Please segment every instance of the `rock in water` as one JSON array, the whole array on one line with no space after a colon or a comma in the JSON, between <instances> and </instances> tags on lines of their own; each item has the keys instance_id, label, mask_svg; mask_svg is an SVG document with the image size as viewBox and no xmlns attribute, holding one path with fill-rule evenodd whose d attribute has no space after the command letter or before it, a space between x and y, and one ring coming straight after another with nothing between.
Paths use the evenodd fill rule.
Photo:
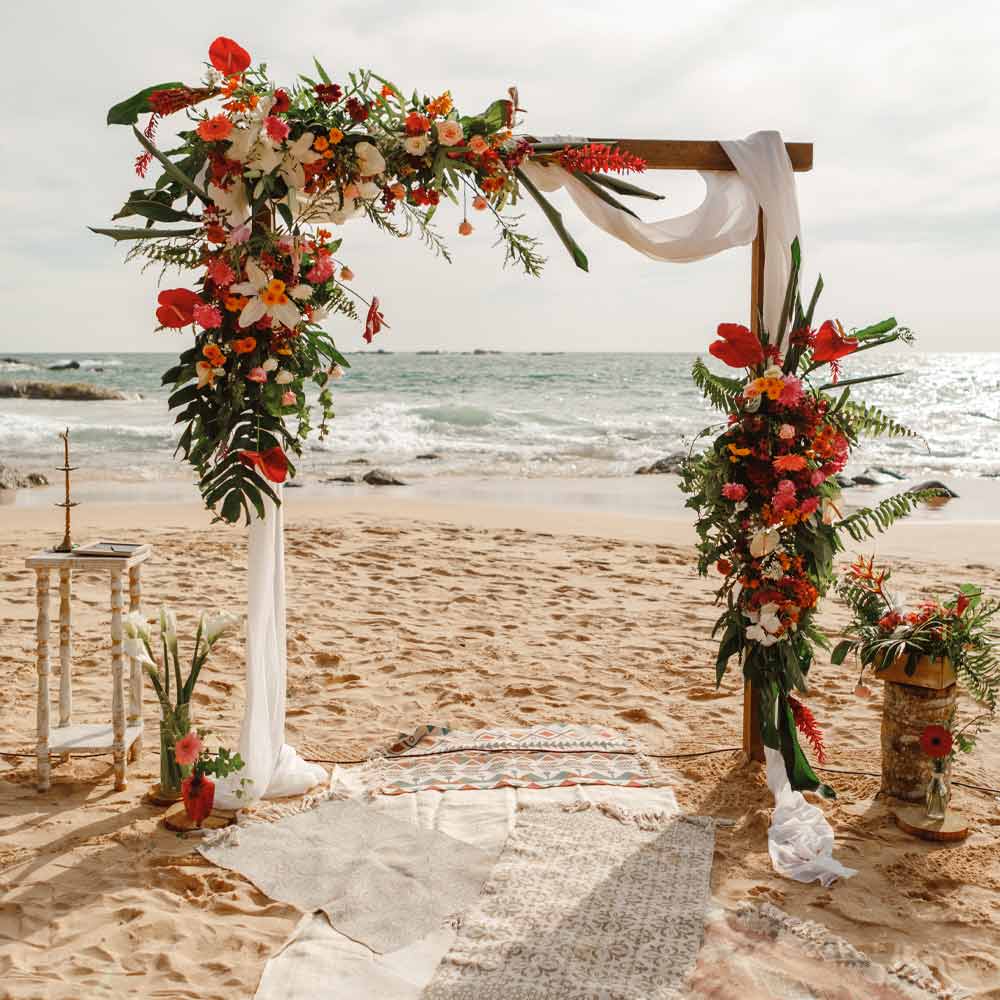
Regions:
<instances>
[{"instance_id":1,"label":"rock in water","mask_svg":"<svg viewBox=\"0 0 1000 1000\"><path fill-rule=\"evenodd\" d=\"M686 453L674 453L649 465L638 468L635 472L636 475L665 474L677 474L681 471L681 467L687 458Z\"/></svg>"},{"instance_id":2,"label":"rock in water","mask_svg":"<svg viewBox=\"0 0 1000 1000\"><path fill-rule=\"evenodd\" d=\"M78 361L73 360L65 363L48 366L48 370L54 371L69 370L77 370L81 367Z\"/></svg>"},{"instance_id":3,"label":"rock in water","mask_svg":"<svg viewBox=\"0 0 1000 1000\"><path fill-rule=\"evenodd\" d=\"M324 483L356 483L357 479L350 474L341 476L328 478L323 480Z\"/></svg>"},{"instance_id":4,"label":"rock in water","mask_svg":"<svg viewBox=\"0 0 1000 1000\"><path fill-rule=\"evenodd\" d=\"M125 400L141 398L138 394L128 394L119 390L82 383L67 383L36 381L2 381L0 385L0 398L21 398L82 401L89 400Z\"/></svg>"},{"instance_id":5,"label":"rock in water","mask_svg":"<svg viewBox=\"0 0 1000 1000\"><path fill-rule=\"evenodd\" d=\"M867 468L860 474L854 477L853 481L855 485L886 485L891 483L897 479L904 478L877 467L875 468Z\"/></svg>"},{"instance_id":6,"label":"rock in water","mask_svg":"<svg viewBox=\"0 0 1000 1000\"><path fill-rule=\"evenodd\" d=\"M369 470L362 478L364 482L370 485L377 486L400 486L406 484L385 471L377 468Z\"/></svg>"},{"instance_id":7,"label":"rock in water","mask_svg":"<svg viewBox=\"0 0 1000 1000\"><path fill-rule=\"evenodd\" d=\"M430 453L418 454L416 457L417 460L437 460L441 459L441 455L437 453L432 452Z\"/></svg>"},{"instance_id":8,"label":"rock in water","mask_svg":"<svg viewBox=\"0 0 1000 1000\"><path fill-rule=\"evenodd\" d=\"M939 500L945 500L953 498L957 498L959 494L940 481L932 480L921 483L910 488L906 492L911 493L915 493L927 490L939 490Z\"/></svg>"},{"instance_id":9,"label":"rock in water","mask_svg":"<svg viewBox=\"0 0 1000 1000\"><path fill-rule=\"evenodd\" d=\"M48 480L43 474L37 473L24 474L10 467L0 464L0 490L25 488L48 485Z\"/></svg>"}]
</instances>

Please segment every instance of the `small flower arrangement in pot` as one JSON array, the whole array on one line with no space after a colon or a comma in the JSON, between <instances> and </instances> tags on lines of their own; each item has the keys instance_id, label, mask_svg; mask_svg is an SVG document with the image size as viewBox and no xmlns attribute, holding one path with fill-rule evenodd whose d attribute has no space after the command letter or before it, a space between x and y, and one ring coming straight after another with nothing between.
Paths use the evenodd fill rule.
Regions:
<instances>
[{"instance_id":1,"label":"small flower arrangement in pot","mask_svg":"<svg viewBox=\"0 0 1000 1000\"><path fill-rule=\"evenodd\" d=\"M211 751L206 750L204 741L208 733L204 730L191 730L175 742L174 755L178 764L191 772L181 781L181 796L186 813L196 827L200 827L213 810L215 791L215 784L210 775L221 778L242 770L245 765L239 753L232 753L224 747ZM242 779L241 786L247 783L247 779ZM235 794L240 797L243 788Z\"/></svg>"},{"instance_id":2,"label":"small flower arrangement in pot","mask_svg":"<svg viewBox=\"0 0 1000 1000\"><path fill-rule=\"evenodd\" d=\"M964 583L950 599L927 599L910 606L901 594L890 589L891 571L862 558L855 562L839 585L839 593L852 611L852 619L846 631L848 637L835 647L831 658L834 664L842 664L850 652L857 653L863 671L871 666L876 674L899 682L921 685L917 670L929 663L939 663L946 668L938 674L947 680L939 686L945 687L957 677L973 698L994 711L1000 684L1000 657L997 652L1000 630L993 622L1000 610L1000 601L984 599L981 588Z\"/></svg>"},{"instance_id":3,"label":"small flower arrangement in pot","mask_svg":"<svg viewBox=\"0 0 1000 1000\"><path fill-rule=\"evenodd\" d=\"M882 710L882 788L888 795L907 802L927 801L930 818L940 818L947 804L948 769L955 749L970 750L975 739L966 734L968 726L952 730L957 711L957 683L989 711L970 722L981 728L994 713L1000 681L1000 657L996 648L1000 632L994 623L1000 608L1000 601L985 599L979 588L965 583L948 599L928 599L912 604L892 589L889 569L876 566L873 559L858 559L839 585L839 592L852 611L852 619L846 631L848 637L834 647L832 662L839 665L853 651L862 665L857 692L869 693L862 683L865 670L871 667L875 676L886 681Z\"/></svg>"}]
</instances>

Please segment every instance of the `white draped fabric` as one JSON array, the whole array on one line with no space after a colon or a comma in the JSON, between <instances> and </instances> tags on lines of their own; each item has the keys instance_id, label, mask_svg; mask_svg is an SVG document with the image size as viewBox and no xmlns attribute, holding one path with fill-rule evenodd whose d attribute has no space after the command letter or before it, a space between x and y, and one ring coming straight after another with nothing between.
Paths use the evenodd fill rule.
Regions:
<instances>
[{"instance_id":1,"label":"white draped fabric","mask_svg":"<svg viewBox=\"0 0 1000 1000\"><path fill-rule=\"evenodd\" d=\"M790 270L790 245L801 231L793 171L782 138L777 132L756 132L744 140L722 142L737 172L701 172L707 191L701 206L689 213L649 224L609 205L561 167L527 162L522 166L530 180L545 193L564 188L584 215L595 225L652 259L675 262L697 261L732 247L749 244L756 234L759 208L765 215L765 265L763 307L765 327L776 329ZM216 800L223 808L236 808L253 800L300 794L327 777L322 767L304 762L284 740L286 657L282 511L269 502L265 518L251 525L249 543L249 594L247 640L247 700L239 744L246 770L217 786ZM791 789L780 753L767 749L767 777L776 802L768 844L775 869L797 880L829 882L854 873L832 859L833 833L822 813ZM243 800L235 797L240 776L252 781Z\"/></svg>"},{"instance_id":2,"label":"white draped fabric","mask_svg":"<svg viewBox=\"0 0 1000 1000\"><path fill-rule=\"evenodd\" d=\"M246 765L239 773L217 783L215 804L223 809L237 809L261 798L275 798L303 793L328 777L323 767L304 761L284 740L286 689L286 631L283 529L283 508L265 498L265 519L252 519L249 531L248 556L248 597L246 643L246 701L238 749ZM249 779L242 787L240 779Z\"/></svg>"}]
</instances>

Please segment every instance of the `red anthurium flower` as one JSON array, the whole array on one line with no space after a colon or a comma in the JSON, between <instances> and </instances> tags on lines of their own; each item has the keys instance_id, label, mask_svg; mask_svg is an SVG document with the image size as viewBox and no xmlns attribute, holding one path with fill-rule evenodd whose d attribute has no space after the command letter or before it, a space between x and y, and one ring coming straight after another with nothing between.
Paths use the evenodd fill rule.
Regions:
<instances>
[{"instance_id":1,"label":"red anthurium flower","mask_svg":"<svg viewBox=\"0 0 1000 1000\"><path fill-rule=\"evenodd\" d=\"M271 109L273 114L279 114L287 111L290 106L290 95L283 89L277 89L274 93L274 102Z\"/></svg>"},{"instance_id":2,"label":"red anthurium flower","mask_svg":"<svg viewBox=\"0 0 1000 1000\"><path fill-rule=\"evenodd\" d=\"M160 292L158 296L159 306L156 311L157 318L162 326L179 329L192 324L194 320L194 308L205 303L195 292L185 289L171 289Z\"/></svg>"},{"instance_id":3,"label":"red anthurium flower","mask_svg":"<svg viewBox=\"0 0 1000 1000\"><path fill-rule=\"evenodd\" d=\"M859 347L857 339L847 337L839 321L829 321L824 322L815 336L813 347L813 360L819 362L832 362L852 353Z\"/></svg>"},{"instance_id":4,"label":"red anthurium flower","mask_svg":"<svg viewBox=\"0 0 1000 1000\"><path fill-rule=\"evenodd\" d=\"M963 593L958 596L956 603L955 610L956 615L959 616L963 615L971 602L970 597Z\"/></svg>"},{"instance_id":5,"label":"red anthurium flower","mask_svg":"<svg viewBox=\"0 0 1000 1000\"><path fill-rule=\"evenodd\" d=\"M243 450L239 452L240 461L249 466L255 467L270 481L276 483L283 483L287 477L288 467L288 458L278 445L261 452Z\"/></svg>"},{"instance_id":6,"label":"red anthurium flower","mask_svg":"<svg viewBox=\"0 0 1000 1000\"><path fill-rule=\"evenodd\" d=\"M183 779L181 786L181 792L185 810L190 817L199 827L211 813L214 802L215 784L210 778L199 774L195 774Z\"/></svg>"},{"instance_id":7,"label":"red anthurium flower","mask_svg":"<svg viewBox=\"0 0 1000 1000\"><path fill-rule=\"evenodd\" d=\"M924 753L933 758L944 758L950 754L953 746L953 737L949 730L939 725L928 725L924 730L920 738L920 746Z\"/></svg>"},{"instance_id":8,"label":"red anthurium flower","mask_svg":"<svg viewBox=\"0 0 1000 1000\"><path fill-rule=\"evenodd\" d=\"M718 326L717 332L720 339L709 345L709 352L731 367L740 368L751 367L764 362L764 352L758 337L744 325L724 323Z\"/></svg>"},{"instance_id":9,"label":"red anthurium flower","mask_svg":"<svg viewBox=\"0 0 1000 1000\"><path fill-rule=\"evenodd\" d=\"M373 297L366 319L365 330L363 338L367 343L371 343L375 335L382 329L383 325L388 326L384 322L383 314L379 310L379 298Z\"/></svg>"},{"instance_id":10,"label":"red anthurium flower","mask_svg":"<svg viewBox=\"0 0 1000 1000\"><path fill-rule=\"evenodd\" d=\"M243 72L250 65L251 59L249 53L233 40L226 37L220 36L214 40L209 49L209 57L212 64L216 69L228 76L236 75Z\"/></svg>"}]
</instances>

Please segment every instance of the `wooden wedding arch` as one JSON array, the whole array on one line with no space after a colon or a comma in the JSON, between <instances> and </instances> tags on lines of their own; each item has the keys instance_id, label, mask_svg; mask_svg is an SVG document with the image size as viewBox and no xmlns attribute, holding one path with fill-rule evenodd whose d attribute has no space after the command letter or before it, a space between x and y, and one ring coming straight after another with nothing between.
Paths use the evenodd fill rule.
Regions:
<instances>
[{"instance_id":1,"label":"wooden wedding arch","mask_svg":"<svg viewBox=\"0 0 1000 1000\"><path fill-rule=\"evenodd\" d=\"M619 147L642 158L646 163L647 169L666 170L691 170L732 171L736 169L719 141L652 140L613 138L588 138L586 142L597 142ZM766 222L762 208L758 214L758 225L751 252L750 311L750 327L758 334L763 305L765 250L764 233ZM745 681L744 688L742 731L742 746L749 759L763 762L764 758L756 700L752 695L750 681ZM794 172L809 172L813 165L813 143L794 142L784 144Z\"/></svg>"}]
</instances>

